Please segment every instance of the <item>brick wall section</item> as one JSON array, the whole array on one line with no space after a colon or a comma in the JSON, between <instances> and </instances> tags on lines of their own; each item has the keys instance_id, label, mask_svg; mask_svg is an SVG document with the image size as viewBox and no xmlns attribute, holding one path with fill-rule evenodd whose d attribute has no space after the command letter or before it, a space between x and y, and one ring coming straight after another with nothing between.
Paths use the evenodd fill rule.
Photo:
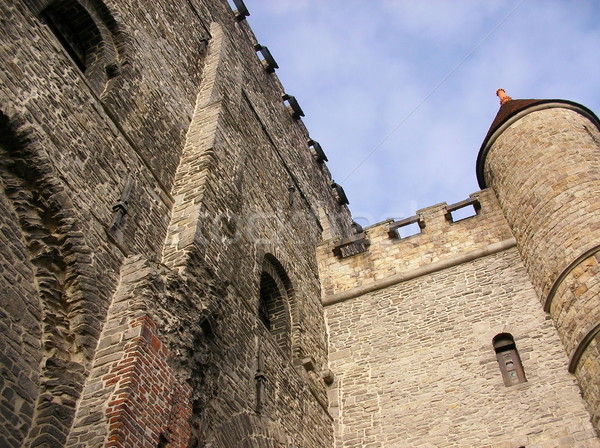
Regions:
<instances>
[{"instance_id":1,"label":"brick wall section","mask_svg":"<svg viewBox=\"0 0 600 448\"><path fill-rule=\"evenodd\" d=\"M331 408L336 418L336 447L476 447L515 448L519 446L536 447L600 447L575 380L567 371L568 361L552 322L544 314L517 252L514 248L328 306L326 311L330 340L330 366L336 376L330 395ZM510 387L505 387L492 345L492 338L503 331L513 334L524 366L527 382Z\"/></svg>"},{"instance_id":2,"label":"brick wall section","mask_svg":"<svg viewBox=\"0 0 600 448\"><path fill-rule=\"evenodd\" d=\"M111 371L102 378L105 387L115 389L107 403L106 416L108 423L108 435L106 447L134 446L139 447L157 447L161 436L174 448L187 448L191 438L190 419L192 415L191 389L188 384L178 382L169 363L173 356L156 335L156 326L149 316L142 316L130 322L130 329L138 335L125 344L123 358L112 365Z\"/></svg>"},{"instance_id":3,"label":"brick wall section","mask_svg":"<svg viewBox=\"0 0 600 448\"><path fill-rule=\"evenodd\" d=\"M425 227L420 234L401 239L393 239L388 236L387 229L390 220L365 229L371 245L366 252L340 260L332 255L332 250L337 243L336 239L325 241L318 247L319 265L321 280L325 297L349 291L356 287L364 285L424 266L510 239L512 235L494 195L490 189L471 194L471 198L479 200L481 208L477 215L457 222L449 222L445 217L447 203L443 203L417 211L417 215L421 216L425 223Z\"/></svg>"},{"instance_id":4,"label":"brick wall section","mask_svg":"<svg viewBox=\"0 0 600 448\"><path fill-rule=\"evenodd\" d=\"M172 350L178 350L198 337L193 331L201 332L191 321L183 323L178 322L174 312L184 299L173 290L167 291L165 270L139 256L128 259L124 265L118 290L109 310L108 318L101 336L89 376L82 394L72 430L66 445L70 447L94 447L125 446L156 447L161 434L175 447L187 447L192 438L191 419L193 402L189 368L182 367L183 360L175 360ZM176 343L173 335L162 333L157 328L157 320L164 326L164 319L170 317L174 326L186 325L187 332L180 333ZM160 305L166 301L167 295L173 303L168 311ZM203 305L199 303L194 307L186 306L189 313L195 308L197 313ZM168 348L165 341L172 343Z\"/></svg>"},{"instance_id":5,"label":"brick wall section","mask_svg":"<svg viewBox=\"0 0 600 448\"><path fill-rule=\"evenodd\" d=\"M598 408L599 404L600 374L597 356L585 355L586 365L579 368L577 362L590 340L588 336L600 323L600 271L598 267L598 255L600 240L600 138L597 120L575 106L555 103L553 107L542 110L530 109L527 114L507 124L504 129L497 131L497 138L490 144L485 163L485 180L495 191L516 239L525 264L542 303L552 315L569 356L575 359L573 368L581 382L596 428L600 430Z\"/></svg>"},{"instance_id":6,"label":"brick wall section","mask_svg":"<svg viewBox=\"0 0 600 448\"><path fill-rule=\"evenodd\" d=\"M193 106L201 71L203 41L207 36L189 8L172 7L172 2L157 2L136 11L132 2L107 2L108 8L94 8L102 2L81 2L97 17L107 10L112 17L109 27L118 48L118 75L98 90L96 82L81 73L51 31L24 1L1 3L0 57L7 62L0 70L0 112L22 145L9 151L14 165L14 153L18 152L19 171L32 178L14 190L16 197L25 198L33 191L40 210L33 206L24 212L30 229L45 230L44 238L37 237L27 242L27 250L18 254L23 261L34 258L58 271L49 277L44 273L37 280L46 290L35 290L35 281L28 281L26 306L39 303L45 311L37 322L20 322L13 316L6 316L1 322L18 333L3 352L11 358L11 369L25 362L19 383L28 389L9 399L11 411L26 415L23 421L11 420L11 430L0 439L0 444L26 443L20 438L29 435L29 442L61 446L71 425L75 406L105 318L110 298L117 281L121 262L126 254L139 252L151 257L161 253L172 200L168 190L175 170ZM106 234L114 215L112 208L117 203L129 176L135 180L119 236ZM21 277L27 278L27 266L12 262L13 256L8 245L2 247L2 264L11 263ZM33 358L10 348L22 338L25 346L38 346L39 352ZM40 222L39 217L50 218L52 227ZM2 137L7 133L2 122Z\"/></svg>"}]
</instances>

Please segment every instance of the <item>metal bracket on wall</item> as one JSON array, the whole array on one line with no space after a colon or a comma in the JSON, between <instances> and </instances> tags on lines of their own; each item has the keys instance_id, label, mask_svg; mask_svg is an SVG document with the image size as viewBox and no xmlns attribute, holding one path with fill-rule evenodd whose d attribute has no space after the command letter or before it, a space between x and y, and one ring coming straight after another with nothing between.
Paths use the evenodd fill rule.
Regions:
<instances>
[{"instance_id":1,"label":"metal bracket on wall","mask_svg":"<svg viewBox=\"0 0 600 448\"><path fill-rule=\"evenodd\" d=\"M120 228L124 216L128 213L128 209L129 199L134 184L134 180L132 176L129 176L123 190L120 198L116 204L112 208L113 213L113 217L110 228L110 231L113 232Z\"/></svg>"}]
</instances>

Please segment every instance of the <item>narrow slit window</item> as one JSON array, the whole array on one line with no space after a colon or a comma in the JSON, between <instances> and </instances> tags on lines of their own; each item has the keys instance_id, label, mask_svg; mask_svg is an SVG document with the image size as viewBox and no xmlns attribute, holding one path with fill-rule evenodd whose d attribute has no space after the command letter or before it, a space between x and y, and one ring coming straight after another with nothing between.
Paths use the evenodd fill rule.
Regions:
<instances>
[{"instance_id":1,"label":"narrow slit window","mask_svg":"<svg viewBox=\"0 0 600 448\"><path fill-rule=\"evenodd\" d=\"M505 386L511 386L517 384L527 382L522 364L513 336L507 333L502 333L493 338L492 342L502 376Z\"/></svg>"}]
</instances>

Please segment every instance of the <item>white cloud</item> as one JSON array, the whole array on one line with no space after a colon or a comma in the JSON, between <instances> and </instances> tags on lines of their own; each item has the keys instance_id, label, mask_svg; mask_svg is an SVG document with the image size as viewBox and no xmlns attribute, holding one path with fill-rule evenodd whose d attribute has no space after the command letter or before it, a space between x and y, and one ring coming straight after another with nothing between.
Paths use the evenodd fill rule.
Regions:
<instances>
[{"instance_id":1,"label":"white cloud","mask_svg":"<svg viewBox=\"0 0 600 448\"><path fill-rule=\"evenodd\" d=\"M304 120L312 136L321 142L330 160L329 165L335 179L343 183L354 212L381 219L427 206L444 201L455 202L477 189L474 167L478 149L498 109L495 90L502 86L513 98L563 98L579 102L596 111L600 111L598 44L600 40L600 4L595 0L511 0L427 0L411 1L389 0L245 0L252 14L249 21L260 41L269 46L282 69L277 72L288 92L297 96L307 115ZM376 147L376 151L357 169L358 164Z\"/></svg>"}]
</instances>

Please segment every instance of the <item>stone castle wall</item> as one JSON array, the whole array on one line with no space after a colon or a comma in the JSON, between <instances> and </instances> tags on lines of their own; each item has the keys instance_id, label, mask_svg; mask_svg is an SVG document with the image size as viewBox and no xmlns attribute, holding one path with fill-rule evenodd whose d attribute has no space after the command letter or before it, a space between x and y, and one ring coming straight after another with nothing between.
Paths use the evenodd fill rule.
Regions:
<instances>
[{"instance_id":1,"label":"stone castle wall","mask_svg":"<svg viewBox=\"0 0 600 448\"><path fill-rule=\"evenodd\" d=\"M513 237L495 197L491 190L484 190L471 195L470 199L477 202L480 209L475 216L454 222L448 216L448 205L444 203L418 210L416 214L422 221L423 228L420 233L404 238L389 235L389 227L394 221L386 221L369 227L365 229L370 245L365 252L341 259L334 257L332 252L338 242L337 239L326 240L319 247L319 263L325 303L342 300L348 295L356 294L352 290L359 288L378 287L378 284L401 276L405 273L429 266L443 266L449 263L456 263L457 257L476 256L480 250L496 250L507 245L514 245Z\"/></svg>"},{"instance_id":2,"label":"stone castle wall","mask_svg":"<svg viewBox=\"0 0 600 448\"><path fill-rule=\"evenodd\" d=\"M330 367L336 378L330 392L330 406L336 418L336 447L374 446L397 447L492 447L496 448L537 447L595 447L600 446L574 378L567 371L568 361L552 322L546 318L516 250L512 248L328 306L326 311L330 340ZM500 333L509 333L514 337L528 382L505 387L491 340Z\"/></svg>"},{"instance_id":3,"label":"stone castle wall","mask_svg":"<svg viewBox=\"0 0 600 448\"><path fill-rule=\"evenodd\" d=\"M3 289L1 347L4 358L1 405L6 419L0 427L0 439L5 446L110 446L121 443L227 446L263 444L310 447L330 446L333 421L327 410L326 391L320 373L326 366L326 336L314 248L324 228L333 236L349 233L349 212L332 193L329 171L308 149L309 133L283 102L284 89L253 49L257 41L246 22L238 19L228 3L195 0L181 4L161 0L143 5L120 1L15 1L0 5L2 55L0 102L3 248L1 260ZM258 318L261 275L266 260L271 260L286 281L289 351L284 350ZM152 423L142 432L127 415L146 411L138 420ZM152 398L139 391L164 380ZM78 17L66 29L62 19ZM160 369L159 381L146 373ZM182 415L179 424L164 416Z\"/></svg>"},{"instance_id":4,"label":"stone castle wall","mask_svg":"<svg viewBox=\"0 0 600 448\"><path fill-rule=\"evenodd\" d=\"M572 103L547 101L537 106L531 106L505 123L490 139L485 158L485 179L487 184L494 189L511 228L515 235L521 255L544 308L553 318L570 360L569 370L577 374L597 429L600 429L600 358L597 347L600 330L600 244L600 133L598 119L588 110Z\"/></svg>"},{"instance_id":5,"label":"stone castle wall","mask_svg":"<svg viewBox=\"0 0 600 448\"><path fill-rule=\"evenodd\" d=\"M573 376L568 373L568 361L556 330L544 313L515 246L514 240L491 189L475 194L482 206L476 216L452 223L444 218L445 204L418 211L426 223L421 234L398 240L390 240L386 230L390 222L364 229L372 243L367 252L339 260L325 250L321 251L324 289L335 293L324 298L329 336L330 367L336 377L330 392L330 407L336 419L336 447L373 446L400 447L587 447L600 445ZM513 335L527 381L506 387L491 340L502 332ZM389 277L374 278L369 267L377 258ZM432 253L429 265L421 260Z\"/></svg>"},{"instance_id":6,"label":"stone castle wall","mask_svg":"<svg viewBox=\"0 0 600 448\"><path fill-rule=\"evenodd\" d=\"M33 446L322 447L387 446L598 447L598 442L570 371L576 374L595 419L598 402L597 252L591 244L597 239L597 130L572 111L526 116L525 126L510 128L488 160L494 172L523 169L522 178L499 175L462 205L475 206L476 216L460 220L451 217L455 205L439 204L416 212L421 233L400 239L391 220L366 228L364 240L338 252L340 242L353 238L350 214L325 165L309 147L310 136L263 53L246 21L225 2L206 0L137 2L110 0L21 0L0 3L0 56L4 62L0 71L0 332L0 446ZM521 355L527 382L505 388L491 338L510 332ZM574 164L523 191L517 188L534 178L525 173L564 168L561 158L550 152L569 145ZM558 334L539 306L540 294L555 294L550 309ZM533 135L537 129L567 121L570 130ZM513 142L522 153L520 164L502 154ZM539 142L538 152L528 152L520 142ZM564 186L581 180L581 185L561 193ZM559 139L555 147L543 143L550 137Z\"/></svg>"}]
</instances>

